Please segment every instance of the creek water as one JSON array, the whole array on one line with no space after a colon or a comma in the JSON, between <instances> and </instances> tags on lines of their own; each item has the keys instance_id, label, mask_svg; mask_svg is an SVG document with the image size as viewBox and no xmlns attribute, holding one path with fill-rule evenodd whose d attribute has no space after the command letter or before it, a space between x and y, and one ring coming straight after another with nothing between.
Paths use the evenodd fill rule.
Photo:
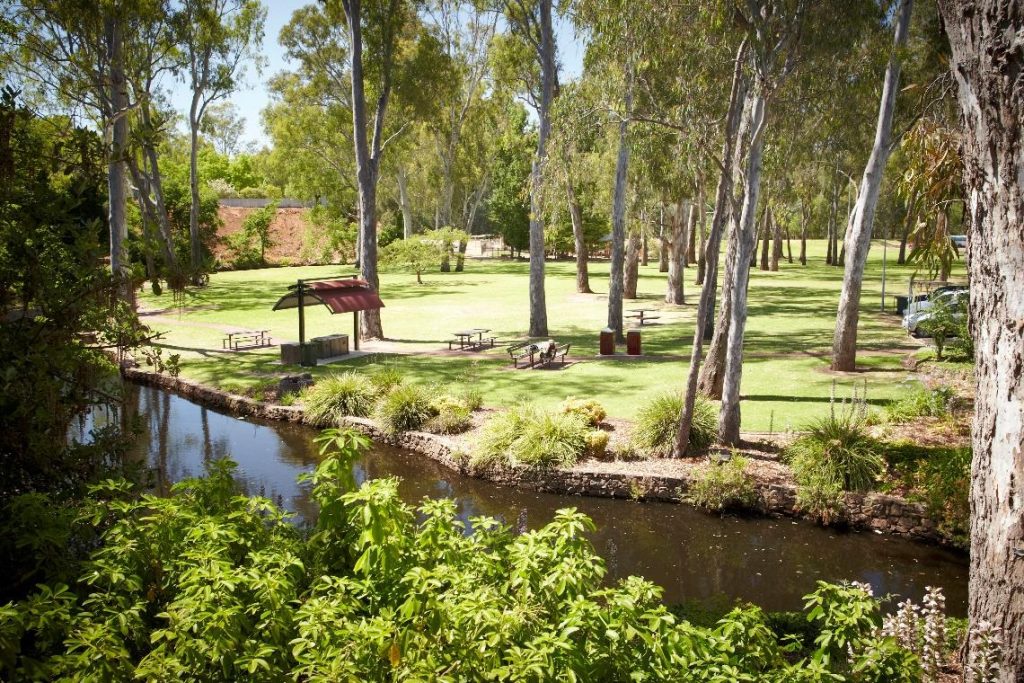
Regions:
<instances>
[{"instance_id":1,"label":"creek water","mask_svg":"<svg viewBox=\"0 0 1024 683\"><path fill-rule=\"evenodd\" d=\"M887 594L919 602L928 585L944 589L949 613L961 617L966 611L968 569L965 556L941 548L868 532L840 532L793 520L711 515L685 505L570 496L523 491L460 475L419 454L377 445L354 465L357 481L390 476L401 477L400 494L413 505L426 496L455 498L463 521L486 514L515 525L524 520L531 529L544 525L559 508L574 507L592 517L598 529L590 536L595 549L606 561L610 579L639 574L665 588L665 601L729 604L739 599L773 610L800 610L803 596L814 590L816 581L858 580L872 585L877 596ZM136 444L137 454L152 466L157 492L165 492L174 481L203 474L205 461L228 456L238 463L237 478L247 493L267 496L305 521L315 519L317 506L310 500L308 486L296 482L296 477L317 465L316 430L298 425L241 419L209 409L165 390L129 385L126 413L140 416L142 431Z\"/></svg>"}]
</instances>

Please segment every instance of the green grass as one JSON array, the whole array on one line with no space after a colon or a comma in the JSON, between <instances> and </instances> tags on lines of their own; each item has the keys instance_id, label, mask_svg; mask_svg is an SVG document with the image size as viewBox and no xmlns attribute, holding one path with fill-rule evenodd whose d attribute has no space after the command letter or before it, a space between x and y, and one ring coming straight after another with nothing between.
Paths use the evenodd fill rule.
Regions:
<instances>
[{"instance_id":1,"label":"green grass","mask_svg":"<svg viewBox=\"0 0 1024 683\"><path fill-rule=\"evenodd\" d=\"M466 273L425 273L425 284L417 286L414 275L384 273L381 280L384 334L413 355L380 354L313 369L316 375L348 369L367 370L387 363L418 384L470 383L482 392L486 406L507 406L526 399L552 409L569 395L597 399L612 417L631 419L651 395L680 387L685 379L699 288L691 283L696 270L687 269L685 306L663 304L666 274L658 273L656 258L640 270L639 300L625 302L627 309L640 306L660 309L658 324L643 327L644 359L597 359L598 331L606 325L608 262L591 263L592 296L576 294L573 262L548 262L546 285L550 336L572 344L571 354L586 360L560 371L513 371L503 347L488 351L480 361L463 355L423 355L446 348L452 332L470 327L490 328L500 340L523 340L528 325L527 262L468 260ZM899 362L918 346L904 334L895 315L878 313L880 294L881 244L873 245L865 279L859 337L861 373L834 375L827 369L843 269L824 265L824 241L809 243L809 266L782 263L778 273L752 271L743 381L743 428L752 431L798 429L812 419L826 415L833 378L839 382L839 397L850 395L853 385L867 381L869 403L880 406L899 396L906 373ZM276 347L239 353L221 352L222 327L269 329L275 342L297 340L297 311L272 312L271 306L294 280L353 272L345 266L314 266L226 272L213 275L208 289L187 293L178 310L170 296L141 295L144 307L168 309L158 319L144 318L153 327L166 333L162 343L180 356L183 376L213 384L252 384L281 371ZM306 309L307 337L352 331L352 315L331 316L324 307ZM904 292L912 268L895 266L895 250L890 243L887 293Z\"/></svg>"}]
</instances>

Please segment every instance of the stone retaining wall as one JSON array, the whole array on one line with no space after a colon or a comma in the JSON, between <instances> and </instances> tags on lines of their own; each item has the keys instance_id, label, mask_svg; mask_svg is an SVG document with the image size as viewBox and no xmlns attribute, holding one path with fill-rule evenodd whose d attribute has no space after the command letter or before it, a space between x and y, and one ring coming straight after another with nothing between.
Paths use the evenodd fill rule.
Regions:
<instances>
[{"instance_id":1,"label":"stone retaining wall","mask_svg":"<svg viewBox=\"0 0 1024 683\"><path fill-rule=\"evenodd\" d=\"M420 453L463 475L489 480L498 484L549 493L683 503L691 482L688 477L639 475L588 470L585 463L570 470L517 467L503 467L480 470L469 467L467 455L458 452L451 440L443 436L420 432L408 432L397 435L387 435L369 419L349 417L342 421L376 441ZM845 514L836 522L842 525L942 544L950 544L950 540L942 535L922 504L879 493L857 494L848 492L845 496ZM195 402L241 415L279 421L300 422L304 419L301 407L272 405L205 386L196 382L137 368L127 368L122 372L127 380L173 391ZM796 505L796 488L790 485L773 483L756 483L760 501L757 512L771 516L803 517Z\"/></svg>"}]
</instances>

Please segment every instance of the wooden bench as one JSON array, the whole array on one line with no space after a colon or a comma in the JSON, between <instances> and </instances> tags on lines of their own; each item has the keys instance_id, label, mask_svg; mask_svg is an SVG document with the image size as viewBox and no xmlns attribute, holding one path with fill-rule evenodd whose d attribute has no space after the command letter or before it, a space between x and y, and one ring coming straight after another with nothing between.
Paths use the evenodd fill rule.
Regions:
<instances>
[{"instance_id":1,"label":"wooden bench","mask_svg":"<svg viewBox=\"0 0 1024 683\"><path fill-rule=\"evenodd\" d=\"M532 343L516 344L514 349L510 346L509 353L515 367L518 368L518 363L528 357L529 361L525 367L530 367L534 365L536 361L536 357L539 352L537 345Z\"/></svg>"},{"instance_id":2,"label":"wooden bench","mask_svg":"<svg viewBox=\"0 0 1024 683\"><path fill-rule=\"evenodd\" d=\"M560 357L560 361L561 365L565 366L565 357L569 350L571 345L567 343L563 345L557 345L552 353L548 354L542 354L542 365L549 366L556 358Z\"/></svg>"},{"instance_id":3,"label":"wooden bench","mask_svg":"<svg viewBox=\"0 0 1024 683\"><path fill-rule=\"evenodd\" d=\"M271 345L271 339L268 335L269 330L255 330L253 331L236 331L226 333L225 337L222 341L222 347L226 349L231 349L236 351L242 348L257 348Z\"/></svg>"}]
</instances>

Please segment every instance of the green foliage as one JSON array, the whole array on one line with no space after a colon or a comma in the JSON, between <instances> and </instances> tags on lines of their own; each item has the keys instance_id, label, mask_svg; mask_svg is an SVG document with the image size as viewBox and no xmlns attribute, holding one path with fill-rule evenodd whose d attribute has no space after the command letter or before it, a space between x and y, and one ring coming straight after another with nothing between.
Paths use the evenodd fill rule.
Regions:
<instances>
[{"instance_id":1,"label":"green foliage","mask_svg":"<svg viewBox=\"0 0 1024 683\"><path fill-rule=\"evenodd\" d=\"M274 244L270 232L270 227L276 215L277 209L277 203L273 202L262 208L253 210L244 220L241 229L227 238L229 248L233 255L232 264L237 269L257 268L266 264L265 253Z\"/></svg>"},{"instance_id":2,"label":"green foliage","mask_svg":"<svg viewBox=\"0 0 1024 683\"><path fill-rule=\"evenodd\" d=\"M593 429L587 432L586 439L586 450L587 454L593 457L601 457L606 453L610 438L608 432L598 429Z\"/></svg>"},{"instance_id":3,"label":"green foliage","mask_svg":"<svg viewBox=\"0 0 1024 683\"><path fill-rule=\"evenodd\" d=\"M426 500L415 510L400 501L396 479L369 480L357 489L352 467L369 441L352 431L328 430L318 439L324 458L306 477L321 511L314 527L304 534L270 500L238 494L230 461L211 461L206 479L189 479L174 486L170 497L125 497L125 485L112 482L97 489L78 517L99 529L100 538L73 582L42 586L24 600L0 607L0 676L12 680L149 680L245 681L430 680L441 670L457 680L678 681L719 681L904 680L920 671L914 656L893 652L892 641L876 637L880 605L859 586L821 584L808 599L806 620L816 629L815 650L794 665L787 660L794 648L777 635L794 624L750 606L737 607L707 626L678 619L661 604L661 589L635 576L605 586L605 567L587 539L593 522L573 509L560 510L545 527L518 535L494 519L476 518L470 536L452 500ZM833 674L855 672L849 680Z\"/></svg>"},{"instance_id":4,"label":"green foliage","mask_svg":"<svg viewBox=\"0 0 1024 683\"><path fill-rule=\"evenodd\" d=\"M426 422L427 431L440 434L457 434L466 431L471 425L471 418L472 410L459 400L447 396L433 403L437 414Z\"/></svg>"},{"instance_id":5,"label":"green foliage","mask_svg":"<svg viewBox=\"0 0 1024 683\"><path fill-rule=\"evenodd\" d=\"M449 390L450 395L457 399L471 411L475 411L480 410L483 404L483 392L478 386L472 385L459 385Z\"/></svg>"},{"instance_id":6,"label":"green foliage","mask_svg":"<svg viewBox=\"0 0 1024 683\"><path fill-rule=\"evenodd\" d=\"M565 399L559 406L559 411L566 414L574 414L578 415L587 421L590 425L595 427L602 423L607 416L607 412L603 406L597 401L593 399L579 398L571 396Z\"/></svg>"},{"instance_id":7,"label":"green foliage","mask_svg":"<svg viewBox=\"0 0 1024 683\"><path fill-rule=\"evenodd\" d=\"M638 411L631 437L632 444L638 450L657 456L668 456L674 445L683 403L682 395L678 392L667 392L655 396ZM714 406L709 400L702 396L697 396L695 404L689 440L689 447L696 450L703 450L713 444L717 434L717 418Z\"/></svg>"},{"instance_id":8,"label":"green foliage","mask_svg":"<svg viewBox=\"0 0 1024 683\"><path fill-rule=\"evenodd\" d=\"M349 258L354 256L357 228L344 216L337 216L332 208L321 206L315 206L306 213L306 217L301 254L302 261L314 263L333 263L337 261L347 263Z\"/></svg>"},{"instance_id":9,"label":"green foliage","mask_svg":"<svg viewBox=\"0 0 1024 683\"><path fill-rule=\"evenodd\" d=\"M352 371L328 375L317 380L315 384L305 389L301 394L304 407L305 420L314 425L336 425L341 418L346 416L367 417L372 411L376 392L374 386L362 375Z\"/></svg>"},{"instance_id":10,"label":"green foliage","mask_svg":"<svg viewBox=\"0 0 1024 683\"><path fill-rule=\"evenodd\" d=\"M386 433L393 434L420 429L438 413L432 401L432 391L426 386L410 384L396 386L378 402L374 415L378 424Z\"/></svg>"},{"instance_id":11,"label":"green foliage","mask_svg":"<svg viewBox=\"0 0 1024 683\"><path fill-rule=\"evenodd\" d=\"M967 447L923 447L910 442L886 444L884 452L893 476L892 485L908 491L908 497L925 503L931 516L939 522L939 529L962 546L967 547L970 524L970 505L971 449Z\"/></svg>"},{"instance_id":12,"label":"green foliage","mask_svg":"<svg viewBox=\"0 0 1024 683\"><path fill-rule=\"evenodd\" d=\"M855 491L867 491L872 489L886 466L876 441L867 432L863 418L851 410L814 421L808 426L806 434L798 438L785 452L799 486L815 485L831 490L833 484L842 490Z\"/></svg>"},{"instance_id":13,"label":"green foliage","mask_svg":"<svg viewBox=\"0 0 1024 683\"><path fill-rule=\"evenodd\" d=\"M526 111L520 106L509 105L509 125L500 139L493 159L491 189L487 205L488 221L493 226L492 231L502 236L506 245L514 250L521 251L529 247L529 231L530 207L527 190L535 141L527 129Z\"/></svg>"},{"instance_id":14,"label":"green foliage","mask_svg":"<svg viewBox=\"0 0 1024 683\"><path fill-rule=\"evenodd\" d=\"M383 364L375 367L368 375L368 379L374 390L377 395L382 396L404 383L404 376L397 366L390 364Z\"/></svg>"},{"instance_id":15,"label":"green foliage","mask_svg":"<svg viewBox=\"0 0 1024 683\"><path fill-rule=\"evenodd\" d=\"M941 386L934 389L919 386L899 400L889 404L886 408L886 413L889 421L895 423L902 423L907 422L917 417L939 417L947 415L954 406L956 399L956 393L951 387Z\"/></svg>"},{"instance_id":16,"label":"green foliage","mask_svg":"<svg viewBox=\"0 0 1024 683\"><path fill-rule=\"evenodd\" d=\"M748 459L735 454L725 462L712 464L697 474L690 486L689 492L694 504L710 510L723 511L729 509L749 509L757 505L758 497L753 478L746 471Z\"/></svg>"},{"instance_id":17,"label":"green foliage","mask_svg":"<svg viewBox=\"0 0 1024 683\"><path fill-rule=\"evenodd\" d=\"M410 272L416 275L417 283L422 284L422 273L428 270L436 269L444 253L442 244L423 235L415 235L407 239L396 239L380 250L380 263L385 268Z\"/></svg>"},{"instance_id":18,"label":"green foliage","mask_svg":"<svg viewBox=\"0 0 1024 683\"><path fill-rule=\"evenodd\" d=\"M522 404L498 414L486 423L481 433L473 459L474 465L483 466L499 463L514 465L521 464L542 467L558 466L567 467L574 465L585 452L588 446L588 436L591 430L587 421L578 415L543 411L531 405Z\"/></svg>"},{"instance_id":19,"label":"green foliage","mask_svg":"<svg viewBox=\"0 0 1024 683\"><path fill-rule=\"evenodd\" d=\"M963 304L942 299L935 301L933 305L929 310L929 318L920 323L920 327L930 335L936 348L936 356L938 360L942 360L947 340L954 337L962 331L966 332L968 340L970 336L965 321L967 313ZM966 342L967 346L973 358L973 342ZM960 347L963 351L965 347Z\"/></svg>"}]
</instances>

